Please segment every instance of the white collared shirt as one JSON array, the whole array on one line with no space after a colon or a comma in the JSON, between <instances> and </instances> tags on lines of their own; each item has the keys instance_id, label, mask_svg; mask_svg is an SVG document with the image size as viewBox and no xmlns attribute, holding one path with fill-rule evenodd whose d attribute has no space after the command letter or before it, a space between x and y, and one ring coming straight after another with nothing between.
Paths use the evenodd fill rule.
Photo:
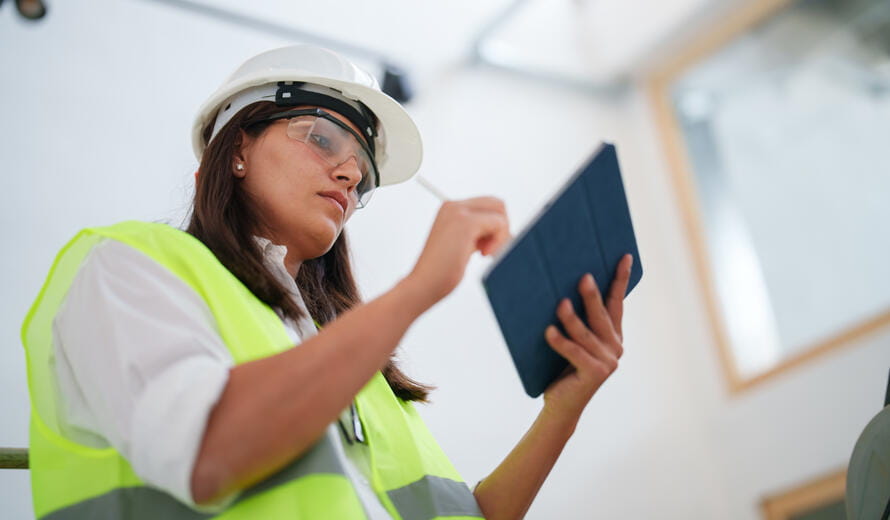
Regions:
<instances>
[{"instance_id":1,"label":"white collared shirt","mask_svg":"<svg viewBox=\"0 0 890 520\"><path fill-rule=\"evenodd\" d=\"M54 353L60 403L58 424L64 435L75 442L98 448L112 446L131 464L135 473L147 484L160 489L196 509L208 509L197 506L191 498L190 478L209 415L226 385L233 360L215 327L215 321L207 305L191 287L145 254L121 242L106 239L95 246L84 261L56 315L53 325ZM368 483L368 446L348 443L335 421L325 430L338 452L370 519L391 519ZM297 322L282 320L295 345L317 333L297 286L284 267L286 248L257 236L265 266L287 290L289 295L306 315ZM234 499L233 495L210 509L219 509Z\"/></svg>"}]
</instances>

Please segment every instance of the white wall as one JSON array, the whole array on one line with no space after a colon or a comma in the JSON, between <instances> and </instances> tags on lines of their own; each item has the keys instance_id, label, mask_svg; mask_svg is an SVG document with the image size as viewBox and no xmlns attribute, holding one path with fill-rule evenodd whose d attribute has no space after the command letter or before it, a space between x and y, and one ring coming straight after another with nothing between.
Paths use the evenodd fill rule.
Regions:
<instances>
[{"instance_id":1,"label":"white wall","mask_svg":"<svg viewBox=\"0 0 890 520\"><path fill-rule=\"evenodd\" d=\"M727 396L720 372L647 100L636 87L623 98L599 100L584 94L460 63L467 37L501 3L456 2L430 7L394 2L366 3L343 1L295 10L290 2L258 4L258 12L304 28L308 19L325 34L373 44L401 59L413 72L418 95L409 108L424 134L426 153L422 173L453 198L489 193L504 197L516 228L602 138L617 144L645 270L645 279L626 302L626 355L618 372L596 396L528 517L535 519L641 518L753 520L762 494L844 464L859 431L878 407L890 357L886 335L828 356L739 397ZM179 222L187 203L194 165L187 134L195 107L236 64L257 51L285 42L199 19L144 1L85 0L51 3L52 16L40 25L24 25L7 6L0 10L0 64L4 79L0 99L0 140L7 180L1 219L9 240L0 267L5 294L0 315L0 446L24 446L27 441L27 394L18 328L58 248L80 227L133 218ZM524 396L478 281L486 260L475 259L461 287L417 322L404 339L402 356L410 374L440 386L422 412L440 442L469 482L482 478L524 433L541 404ZM377 191L371 204L349 224L361 287L368 298L380 293L411 268L435 213L436 201L413 182ZM4 518L31 518L26 471L0 471L0 496ZM662 6L672 26L688 2ZM330 12L350 14L337 19Z\"/></svg>"}]
</instances>

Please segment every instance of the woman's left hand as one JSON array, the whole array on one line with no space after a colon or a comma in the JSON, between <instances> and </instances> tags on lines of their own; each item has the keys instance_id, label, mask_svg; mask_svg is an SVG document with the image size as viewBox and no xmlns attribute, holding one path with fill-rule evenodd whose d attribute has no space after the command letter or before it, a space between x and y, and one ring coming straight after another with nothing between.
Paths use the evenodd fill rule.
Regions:
<instances>
[{"instance_id":1,"label":"woman's left hand","mask_svg":"<svg viewBox=\"0 0 890 520\"><path fill-rule=\"evenodd\" d=\"M545 338L552 348L570 363L565 373L548 387L544 393L545 413L556 415L563 419L577 419L595 392L616 369L623 352L622 320L624 299L629 279L633 258L629 253L620 261L604 304L592 275L586 274L579 283L579 291L584 303L588 326L576 313L569 299L565 299L557 306L557 315L569 337L564 336L554 324L545 329Z\"/></svg>"},{"instance_id":2,"label":"woman's left hand","mask_svg":"<svg viewBox=\"0 0 890 520\"><path fill-rule=\"evenodd\" d=\"M605 304L591 275L585 275L579 285L589 326L575 313L569 300L561 301L557 309L557 315L569 337L565 337L553 324L546 329L545 336L551 347L569 361L570 365L564 373L545 390L544 397L545 405L534 424L496 470L479 484L473 492L486 518L523 518L573 431L582 411L595 392L614 371L623 352L621 323L623 311L623 299L626 293L633 258L626 254L618 264Z\"/></svg>"}]
</instances>

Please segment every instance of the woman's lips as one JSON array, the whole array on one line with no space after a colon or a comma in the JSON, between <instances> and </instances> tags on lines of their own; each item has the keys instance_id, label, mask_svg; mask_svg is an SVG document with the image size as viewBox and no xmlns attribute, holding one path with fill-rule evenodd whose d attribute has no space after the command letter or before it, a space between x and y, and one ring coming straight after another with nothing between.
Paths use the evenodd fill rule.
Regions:
<instances>
[{"instance_id":1,"label":"woman's lips","mask_svg":"<svg viewBox=\"0 0 890 520\"><path fill-rule=\"evenodd\" d=\"M337 192L323 192L318 195L329 200L338 206L340 210L344 213L346 212L346 202L345 197L341 194Z\"/></svg>"}]
</instances>

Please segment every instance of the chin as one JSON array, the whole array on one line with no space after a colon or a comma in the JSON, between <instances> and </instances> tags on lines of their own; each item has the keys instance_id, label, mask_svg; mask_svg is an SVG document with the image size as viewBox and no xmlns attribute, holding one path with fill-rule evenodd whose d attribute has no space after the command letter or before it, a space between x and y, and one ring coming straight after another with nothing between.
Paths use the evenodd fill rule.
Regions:
<instances>
[{"instance_id":1,"label":"chin","mask_svg":"<svg viewBox=\"0 0 890 520\"><path fill-rule=\"evenodd\" d=\"M321 233L312 237L312 244L308 251L308 256L311 258L317 258L322 256L329 252L339 237L340 233L339 229L334 232Z\"/></svg>"},{"instance_id":2,"label":"chin","mask_svg":"<svg viewBox=\"0 0 890 520\"><path fill-rule=\"evenodd\" d=\"M288 233L282 233L282 243L289 244L299 253L299 257L305 260L317 258L323 256L332 248L342 231L342 225L334 219L316 215L311 218L296 219L290 220L282 227L288 229Z\"/></svg>"}]
</instances>

